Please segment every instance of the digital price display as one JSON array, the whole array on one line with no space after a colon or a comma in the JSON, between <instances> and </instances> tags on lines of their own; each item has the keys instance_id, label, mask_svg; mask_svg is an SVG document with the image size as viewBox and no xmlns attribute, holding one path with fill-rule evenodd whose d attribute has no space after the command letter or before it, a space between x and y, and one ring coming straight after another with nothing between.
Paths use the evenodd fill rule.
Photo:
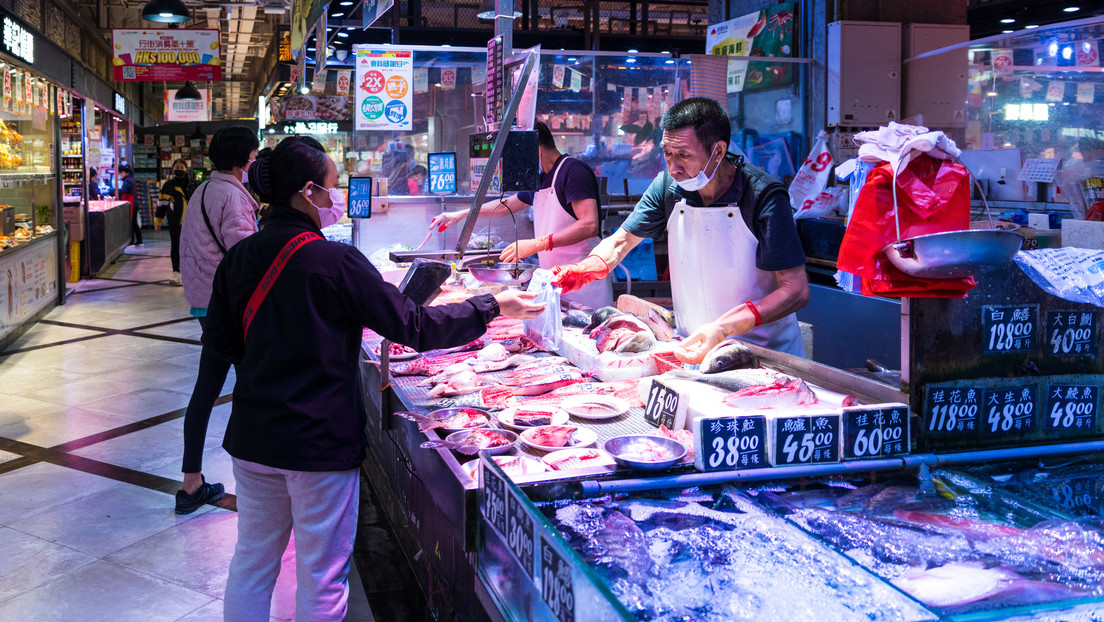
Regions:
<instances>
[{"instance_id":1,"label":"digital price display","mask_svg":"<svg viewBox=\"0 0 1104 622\"><path fill-rule=\"evenodd\" d=\"M1086 357L1095 358L1097 339L1097 330L1096 313L1087 311L1047 311L1046 334L1048 342L1047 354L1056 357Z\"/></svg>"},{"instance_id":2,"label":"digital price display","mask_svg":"<svg viewBox=\"0 0 1104 622\"><path fill-rule=\"evenodd\" d=\"M349 185L347 215L350 218L371 218L372 194L372 186L373 178L369 177L349 177Z\"/></svg>"},{"instance_id":3,"label":"digital price display","mask_svg":"<svg viewBox=\"0 0 1104 622\"><path fill-rule=\"evenodd\" d=\"M948 388L944 387L928 387L925 403L924 421L927 432L934 435L963 434L972 434L979 430L979 415L981 411L983 389L979 387Z\"/></svg>"},{"instance_id":4,"label":"digital price display","mask_svg":"<svg viewBox=\"0 0 1104 622\"><path fill-rule=\"evenodd\" d=\"M1032 352L1036 344L1036 330L1038 323L1038 305L998 306L986 305L982 307L982 355L989 355Z\"/></svg>"},{"instance_id":5,"label":"digital price display","mask_svg":"<svg viewBox=\"0 0 1104 622\"><path fill-rule=\"evenodd\" d=\"M1096 430L1099 393L1100 387L1093 385L1050 384L1048 388L1047 404L1043 424L1044 430L1075 431L1091 432Z\"/></svg>"},{"instance_id":6,"label":"digital price display","mask_svg":"<svg viewBox=\"0 0 1104 622\"><path fill-rule=\"evenodd\" d=\"M1011 386L987 390L985 398L985 420L981 428L986 435L1016 434L1030 431L1036 428L1035 422L1037 385L1033 384Z\"/></svg>"},{"instance_id":7,"label":"digital price display","mask_svg":"<svg viewBox=\"0 0 1104 622\"><path fill-rule=\"evenodd\" d=\"M683 429L685 420L687 405L680 393L669 386L658 380L653 380L645 408L644 418L647 422L656 427L664 426L670 429Z\"/></svg>"},{"instance_id":8,"label":"digital price display","mask_svg":"<svg viewBox=\"0 0 1104 622\"><path fill-rule=\"evenodd\" d=\"M760 468L769 466L767 454L766 418L760 414L751 416L704 418L698 418L693 423L695 465L699 471L715 471Z\"/></svg>"},{"instance_id":9,"label":"digital price display","mask_svg":"<svg viewBox=\"0 0 1104 622\"><path fill-rule=\"evenodd\" d=\"M456 152L443 152L441 153L429 153L428 158L428 173L429 193L434 194L450 194L456 192Z\"/></svg>"},{"instance_id":10,"label":"digital price display","mask_svg":"<svg viewBox=\"0 0 1104 622\"><path fill-rule=\"evenodd\" d=\"M834 463L840 461L840 437L841 417L839 413L823 413L825 414L790 417L780 417L770 422L774 429L774 466L782 466L796 464Z\"/></svg>"},{"instance_id":11,"label":"digital price display","mask_svg":"<svg viewBox=\"0 0 1104 622\"><path fill-rule=\"evenodd\" d=\"M572 569L570 565L556 550L554 546L541 534L541 570L540 574L542 599L547 605L556 618L562 622L575 622L575 606Z\"/></svg>"},{"instance_id":12,"label":"digital price display","mask_svg":"<svg viewBox=\"0 0 1104 622\"><path fill-rule=\"evenodd\" d=\"M905 455L909 453L908 407L903 404L882 404L845 408L843 413L844 441L844 460L873 459Z\"/></svg>"}]
</instances>

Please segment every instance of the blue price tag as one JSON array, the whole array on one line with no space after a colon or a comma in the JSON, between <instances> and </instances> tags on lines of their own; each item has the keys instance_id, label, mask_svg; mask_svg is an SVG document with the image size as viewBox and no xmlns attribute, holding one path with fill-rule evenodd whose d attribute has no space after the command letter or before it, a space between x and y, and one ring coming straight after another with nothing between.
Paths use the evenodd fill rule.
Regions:
<instances>
[{"instance_id":1,"label":"blue price tag","mask_svg":"<svg viewBox=\"0 0 1104 622\"><path fill-rule=\"evenodd\" d=\"M347 214L349 218L371 218L372 191L372 183L373 179L370 177L349 177L349 192Z\"/></svg>"},{"instance_id":2,"label":"blue price tag","mask_svg":"<svg viewBox=\"0 0 1104 622\"><path fill-rule=\"evenodd\" d=\"M456 192L456 154L452 152L443 152L428 154L429 174L429 193L434 194L448 194Z\"/></svg>"}]
</instances>

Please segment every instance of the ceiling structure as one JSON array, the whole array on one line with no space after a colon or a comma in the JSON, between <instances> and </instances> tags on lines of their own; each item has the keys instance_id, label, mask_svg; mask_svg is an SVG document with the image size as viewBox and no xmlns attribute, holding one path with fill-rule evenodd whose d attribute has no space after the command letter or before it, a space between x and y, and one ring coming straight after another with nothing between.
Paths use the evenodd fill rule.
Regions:
<instances>
[{"instance_id":1,"label":"ceiling structure","mask_svg":"<svg viewBox=\"0 0 1104 622\"><path fill-rule=\"evenodd\" d=\"M256 101L255 85L266 78L258 75L264 58L275 44L277 27L287 21L290 8L290 0L263 0L259 2L199 2L184 0L192 13L192 20L179 24L180 28L198 29L202 28L219 29L222 48L223 80L209 84L196 84L200 88L212 88L213 118L244 118L256 116ZM74 7L91 19L105 39L110 42L112 28L165 28L165 24L155 24L141 19L141 12L147 0L71 0ZM183 83L167 83L163 88L179 88ZM158 83L153 90L157 95L163 91Z\"/></svg>"}]
</instances>

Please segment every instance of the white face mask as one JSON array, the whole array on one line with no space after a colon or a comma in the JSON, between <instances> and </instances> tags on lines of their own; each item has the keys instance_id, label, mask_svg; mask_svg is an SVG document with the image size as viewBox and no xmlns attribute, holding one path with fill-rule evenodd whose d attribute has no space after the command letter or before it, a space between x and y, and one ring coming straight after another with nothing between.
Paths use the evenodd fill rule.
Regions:
<instances>
[{"instance_id":1,"label":"white face mask","mask_svg":"<svg viewBox=\"0 0 1104 622\"><path fill-rule=\"evenodd\" d=\"M344 216L346 208L346 200L344 195L339 188L329 188L325 189L329 195L333 205L328 208L320 207L313 203L307 196L308 191L304 191L303 195L307 202L314 206L319 216L320 223L319 228L323 229L337 222Z\"/></svg>"},{"instance_id":2,"label":"white face mask","mask_svg":"<svg viewBox=\"0 0 1104 622\"><path fill-rule=\"evenodd\" d=\"M720 159L714 168L712 173L707 176L704 167L695 177L682 181L676 181L680 188L687 191L699 191L709 184L719 168L721 161ZM712 159L713 152L711 152L709 158L706 163L706 168L710 159Z\"/></svg>"}]
</instances>

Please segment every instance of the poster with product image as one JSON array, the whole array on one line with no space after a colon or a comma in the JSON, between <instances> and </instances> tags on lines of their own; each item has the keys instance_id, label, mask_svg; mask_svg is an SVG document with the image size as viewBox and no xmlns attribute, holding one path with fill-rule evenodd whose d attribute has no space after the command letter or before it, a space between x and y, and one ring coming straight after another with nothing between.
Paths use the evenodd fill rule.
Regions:
<instances>
[{"instance_id":1,"label":"poster with product image","mask_svg":"<svg viewBox=\"0 0 1104 622\"><path fill-rule=\"evenodd\" d=\"M413 53L409 50L391 50L356 48L355 107L355 130L411 131L412 127L413 79Z\"/></svg>"}]
</instances>

